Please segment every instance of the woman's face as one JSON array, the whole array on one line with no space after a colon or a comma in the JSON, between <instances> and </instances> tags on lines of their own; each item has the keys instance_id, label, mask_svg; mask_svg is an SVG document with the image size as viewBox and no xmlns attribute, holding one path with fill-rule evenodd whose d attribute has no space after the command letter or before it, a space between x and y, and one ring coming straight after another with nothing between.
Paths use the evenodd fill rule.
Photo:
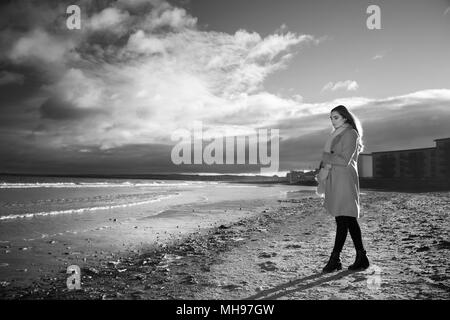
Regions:
<instances>
[{"instance_id":1,"label":"woman's face","mask_svg":"<svg viewBox=\"0 0 450 320\"><path fill-rule=\"evenodd\" d=\"M332 124L335 129L339 127L345 123L345 118L342 117L338 112L334 111L332 113L331 111L330 117Z\"/></svg>"}]
</instances>

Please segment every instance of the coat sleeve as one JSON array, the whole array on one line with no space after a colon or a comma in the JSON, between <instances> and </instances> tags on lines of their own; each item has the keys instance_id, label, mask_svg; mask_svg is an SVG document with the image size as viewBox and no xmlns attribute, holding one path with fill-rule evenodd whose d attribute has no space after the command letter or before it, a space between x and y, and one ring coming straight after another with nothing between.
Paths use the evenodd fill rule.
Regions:
<instances>
[{"instance_id":1,"label":"coat sleeve","mask_svg":"<svg viewBox=\"0 0 450 320\"><path fill-rule=\"evenodd\" d=\"M355 130L349 130L349 133L344 134L341 139L341 143L343 144L342 152L336 152L332 153L324 152L323 151L322 160L324 164L329 164L339 166L348 166L357 148L357 142L358 136Z\"/></svg>"}]
</instances>

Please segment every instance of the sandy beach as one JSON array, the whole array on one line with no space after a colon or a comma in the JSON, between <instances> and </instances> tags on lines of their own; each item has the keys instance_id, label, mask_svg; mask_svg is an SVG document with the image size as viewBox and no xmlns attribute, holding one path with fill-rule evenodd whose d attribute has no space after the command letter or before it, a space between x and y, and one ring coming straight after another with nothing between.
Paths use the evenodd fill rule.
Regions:
<instances>
[{"instance_id":1,"label":"sandy beach","mask_svg":"<svg viewBox=\"0 0 450 320\"><path fill-rule=\"evenodd\" d=\"M364 242L372 265L368 270L357 272L347 271L346 267L354 261L354 250L349 236L342 255L344 269L330 274L322 274L321 269L327 260L334 240L334 220L323 211L321 200L311 191L304 191L290 192L286 200L258 199L234 201L223 201L205 204L191 203L169 212L175 217L188 214L208 219L201 225L191 226L182 234L168 230L151 245L146 245L138 249L110 252L100 249L81 266L81 290L68 290L66 283L67 277L66 270L61 268L25 286L2 281L0 299L199 299L364 299L450 299L450 268L448 251L450 247L448 212L450 212L449 192L413 193L385 192L362 190L361 199L365 215L360 221ZM68 264L77 259L60 252ZM224 213L212 220L211 210Z\"/></svg>"}]
</instances>

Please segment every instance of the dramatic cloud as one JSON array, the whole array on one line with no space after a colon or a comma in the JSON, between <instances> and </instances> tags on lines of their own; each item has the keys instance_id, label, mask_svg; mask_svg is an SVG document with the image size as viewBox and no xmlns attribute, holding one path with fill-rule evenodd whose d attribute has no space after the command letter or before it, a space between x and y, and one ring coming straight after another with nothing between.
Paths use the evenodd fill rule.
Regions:
<instances>
[{"instance_id":1,"label":"dramatic cloud","mask_svg":"<svg viewBox=\"0 0 450 320\"><path fill-rule=\"evenodd\" d=\"M70 41L50 35L45 31L40 29L35 29L26 34L17 41L9 52L9 58L14 62L19 64L36 59L38 63L42 62L53 63L61 61L70 49L74 47Z\"/></svg>"},{"instance_id":2,"label":"dramatic cloud","mask_svg":"<svg viewBox=\"0 0 450 320\"><path fill-rule=\"evenodd\" d=\"M24 76L21 74L16 73L12 72L4 71L0 71L0 87L1 85L10 84L18 84L20 85L24 83Z\"/></svg>"},{"instance_id":3,"label":"dramatic cloud","mask_svg":"<svg viewBox=\"0 0 450 320\"><path fill-rule=\"evenodd\" d=\"M322 91L334 91L342 89L348 91L356 91L359 87L358 83L355 81L349 80L345 80L347 81L339 81L335 83L331 82L328 82L322 89Z\"/></svg>"},{"instance_id":4,"label":"dramatic cloud","mask_svg":"<svg viewBox=\"0 0 450 320\"><path fill-rule=\"evenodd\" d=\"M318 43L313 36L284 32L261 37L258 33L239 30L233 34L210 31L201 31L196 28L197 19L189 15L184 9L175 7L163 1L111 1L108 6L101 8L89 6L80 30L67 31L63 22L52 27L31 27L15 38L10 40L7 57L11 63L49 70L49 75L37 95L45 101L36 107L41 117L36 127L40 128L40 139L47 137L50 143L65 145L96 145L103 149L113 148L131 143L169 143L171 132L180 127L187 127L195 120L205 122L206 126L227 125L226 119L242 118L236 122L255 128L269 125L291 111L295 101L285 100L264 91L262 85L267 76L285 67L300 45ZM40 10L40 7L27 7L28 10Z\"/></svg>"},{"instance_id":5,"label":"dramatic cloud","mask_svg":"<svg viewBox=\"0 0 450 320\"><path fill-rule=\"evenodd\" d=\"M129 13L126 11L122 11L116 8L107 8L98 13L91 17L87 23L88 28L89 28L93 31L108 31L113 32L118 34L122 34L126 33L125 24L130 17Z\"/></svg>"}]
</instances>

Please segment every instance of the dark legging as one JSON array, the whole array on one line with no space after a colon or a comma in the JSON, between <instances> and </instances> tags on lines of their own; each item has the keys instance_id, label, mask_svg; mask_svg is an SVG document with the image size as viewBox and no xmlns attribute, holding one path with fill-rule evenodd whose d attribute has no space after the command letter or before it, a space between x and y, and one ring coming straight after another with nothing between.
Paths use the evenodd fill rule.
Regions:
<instances>
[{"instance_id":1,"label":"dark legging","mask_svg":"<svg viewBox=\"0 0 450 320\"><path fill-rule=\"evenodd\" d=\"M348 231L349 231L354 244L356 250L364 250L362 240L361 231L356 217L344 216L335 216L337 226L335 242L333 252L341 252L345 242L347 235Z\"/></svg>"}]
</instances>

